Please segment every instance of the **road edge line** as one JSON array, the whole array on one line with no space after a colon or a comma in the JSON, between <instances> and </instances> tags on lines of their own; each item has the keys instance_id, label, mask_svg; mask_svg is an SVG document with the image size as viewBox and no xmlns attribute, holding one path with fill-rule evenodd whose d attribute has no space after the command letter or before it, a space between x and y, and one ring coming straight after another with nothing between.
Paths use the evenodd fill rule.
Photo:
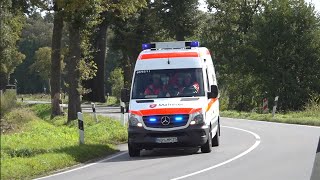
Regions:
<instances>
[{"instance_id":1,"label":"road edge line","mask_svg":"<svg viewBox=\"0 0 320 180\"><path fill-rule=\"evenodd\" d=\"M254 136L256 140L256 142L249 148L245 151L241 153L234 157L220 163L209 167L198 171L196 171L192 173L182 176L171 179L172 180L178 180L193 176L210 170L214 169L229 163L238 159L254 150L257 146L258 147L261 142L261 139L259 135L251 131L239 128L228 126L221 126L221 127L233 129L241 131L246 132Z\"/></svg>"},{"instance_id":2,"label":"road edge line","mask_svg":"<svg viewBox=\"0 0 320 180\"><path fill-rule=\"evenodd\" d=\"M56 176L67 173L79 170L85 168L95 165L102 162L108 161L115 158L123 155L127 153L126 151L122 152L119 152L113 155L112 155L100 160L93 163L92 163L82 166L72 169L64 171L50 175L42 177L36 178L33 180L38 180L45 179L51 177Z\"/></svg>"}]
</instances>

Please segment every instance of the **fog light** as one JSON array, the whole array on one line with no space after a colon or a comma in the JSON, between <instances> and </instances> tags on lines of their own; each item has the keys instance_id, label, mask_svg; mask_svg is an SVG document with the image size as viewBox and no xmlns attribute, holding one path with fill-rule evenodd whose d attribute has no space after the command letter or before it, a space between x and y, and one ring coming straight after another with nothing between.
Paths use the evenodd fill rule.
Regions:
<instances>
[{"instance_id":1,"label":"fog light","mask_svg":"<svg viewBox=\"0 0 320 180\"><path fill-rule=\"evenodd\" d=\"M190 122L190 125L193 125L197 123L193 120L193 121Z\"/></svg>"},{"instance_id":2,"label":"fog light","mask_svg":"<svg viewBox=\"0 0 320 180\"><path fill-rule=\"evenodd\" d=\"M137 123L138 128L139 127L142 127L142 123L138 122L140 123Z\"/></svg>"}]
</instances>

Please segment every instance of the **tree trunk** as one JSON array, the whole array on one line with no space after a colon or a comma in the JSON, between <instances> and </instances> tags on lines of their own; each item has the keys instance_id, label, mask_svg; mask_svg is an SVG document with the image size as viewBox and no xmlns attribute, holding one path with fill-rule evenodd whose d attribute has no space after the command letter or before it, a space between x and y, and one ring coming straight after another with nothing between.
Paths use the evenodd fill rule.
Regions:
<instances>
[{"instance_id":1,"label":"tree trunk","mask_svg":"<svg viewBox=\"0 0 320 180\"><path fill-rule=\"evenodd\" d=\"M175 36L177 41L184 41L185 40L184 33L182 32L176 31L176 36Z\"/></svg>"},{"instance_id":2,"label":"tree trunk","mask_svg":"<svg viewBox=\"0 0 320 180\"><path fill-rule=\"evenodd\" d=\"M51 65L51 79L50 83L51 91L51 118L52 118L58 115L61 115L61 112L59 104L60 100L60 95L61 75L61 43L63 27L63 19L62 12L60 11L56 11L54 15L54 23L52 39L52 44Z\"/></svg>"},{"instance_id":3,"label":"tree trunk","mask_svg":"<svg viewBox=\"0 0 320 180\"><path fill-rule=\"evenodd\" d=\"M68 79L68 86L69 84L68 92L69 96L68 107L68 123L69 123L73 120L77 119L77 112L81 112L80 101L80 95L78 90L80 81L79 62L81 57L80 38L80 29L77 24L73 23L69 23L69 43L70 45L68 63L67 61Z\"/></svg>"},{"instance_id":4,"label":"tree trunk","mask_svg":"<svg viewBox=\"0 0 320 180\"><path fill-rule=\"evenodd\" d=\"M94 54L94 61L96 64L98 69L97 70L96 76L89 80L84 83L84 84L87 89L91 88L91 92L85 95L84 98L86 100L96 102L100 102L104 103L106 101L105 96L105 70L106 52L107 26L107 19L106 17L100 25L99 24L98 30L95 37L94 38L93 43L93 47L96 52Z\"/></svg>"}]
</instances>

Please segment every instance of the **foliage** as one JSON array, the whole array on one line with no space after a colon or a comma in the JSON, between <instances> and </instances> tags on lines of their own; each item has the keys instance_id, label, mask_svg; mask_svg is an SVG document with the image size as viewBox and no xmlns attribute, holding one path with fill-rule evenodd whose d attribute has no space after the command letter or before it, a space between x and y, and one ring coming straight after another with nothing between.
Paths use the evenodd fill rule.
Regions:
<instances>
[{"instance_id":1,"label":"foliage","mask_svg":"<svg viewBox=\"0 0 320 180\"><path fill-rule=\"evenodd\" d=\"M5 86L7 81L10 79L10 75L19 64L25 59L25 55L20 52L17 47L17 43L20 38L22 28L23 28L25 17L21 12L16 12L12 10L12 4L11 0L5 0L1 1L0 8L1 6L0 13L0 57L1 62L0 65L0 69L1 83L0 90Z\"/></svg>"},{"instance_id":2,"label":"foliage","mask_svg":"<svg viewBox=\"0 0 320 180\"><path fill-rule=\"evenodd\" d=\"M0 99L1 100L0 113L0 118L1 118L8 113L18 106L17 102L17 98L16 93L14 90L6 90L3 94Z\"/></svg>"},{"instance_id":3,"label":"foliage","mask_svg":"<svg viewBox=\"0 0 320 180\"><path fill-rule=\"evenodd\" d=\"M26 20L26 23L22 31L21 38L19 42L19 49L22 53L26 55L26 59L16 69L13 76L18 82L18 93L38 93L43 92L44 86L48 86L46 80L44 81L39 75L39 74L33 71L30 71L30 66L35 63L36 58L35 57L35 53L39 48L44 47L51 47L51 41L52 31L53 25L49 17L52 15L48 14L44 17L40 17L42 16L38 13L34 13L29 15ZM47 71L51 70L49 68Z\"/></svg>"},{"instance_id":4,"label":"foliage","mask_svg":"<svg viewBox=\"0 0 320 180\"><path fill-rule=\"evenodd\" d=\"M49 47L40 47L35 53L35 62L29 67L31 71L35 73L40 75L40 76L43 80L47 80L50 79L50 75L51 59L51 48Z\"/></svg>"},{"instance_id":5,"label":"foliage","mask_svg":"<svg viewBox=\"0 0 320 180\"><path fill-rule=\"evenodd\" d=\"M113 120L109 118L98 116L99 123L96 123L89 114L84 114L85 138L85 145L78 145L78 132L77 123L73 123L69 125L65 125L66 119L65 117L57 117L50 121L50 111L47 111L47 105L37 105L36 107L32 107L32 109L37 110L37 114L41 114L48 120L46 121L36 118L24 124L23 131L13 134L5 134L1 136L1 179L28 179L46 174L52 171L88 161L88 160L108 155L116 151L114 145L126 141L127 137L126 128L118 121Z\"/></svg>"},{"instance_id":6,"label":"foliage","mask_svg":"<svg viewBox=\"0 0 320 180\"><path fill-rule=\"evenodd\" d=\"M1 134L5 134L22 131L25 125L26 124L31 121L37 119L37 118L33 112L30 109L26 108L17 108L12 110L3 117L3 119L1 119Z\"/></svg>"},{"instance_id":7,"label":"foliage","mask_svg":"<svg viewBox=\"0 0 320 180\"><path fill-rule=\"evenodd\" d=\"M192 35L199 25L199 18L198 14L200 14L200 10L198 10L198 0L186 0L182 1L178 0L159 0L155 1L156 7L158 11L158 15L160 20L161 26L169 32L170 37L174 38L178 41L183 41L187 37Z\"/></svg>"},{"instance_id":8,"label":"foliage","mask_svg":"<svg viewBox=\"0 0 320 180\"><path fill-rule=\"evenodd\" d=\"M276 113L275 118L272 118L272 114L261 114L254 112L245 112L226 110L228 111L221 111L220 114L223 117L227 117L244 119L257 120L262 121L277 122L281 123L298 124L316 126L320 126L320 121L319 117L320 115L319 111L314 112L310 113L310 111L298 111L294 112L290 111L285 113Z\"/></svg>"},{"instance_id":9,"label":"foliage","mask_svg":"<svg viewBox=\"0 0 320 180\"><path fill-rule=\"evenodd\" d=\"M117 68L113 70L110 74L109 80L108 80L112 86L112 96L115 96L119 102L121 94L121 89L122 89L124 85L123 72L121 68Z\"/></svg>"},{"instance_id":10,"label":"foliage","mask_svg":"<svg viewBox=\"0 0 320 180\"><path fill-rule=\"evenodd\" d=\"M272 96L280 95L280 100L279 104L283 110L301 110L310 97L309 94L320 92L320 33L320 20L317 16L313 8L306 4L303 0L297 1L286 0L284 1L274 0L264 5L264 10L260 13L256 15L251 37L250 44L255 49L253 53L248 54L249 58L246 64L253 74L257 77L264 80L262 84L263 88Z\"/></svg>"},{"instance_id":11,"label":"foliage","mask_svg":"<svg viewBox=\"0 0 320 180\"><path fill-rule=\"evenodd\" d=\"M209 8L213 11L206 20L209 26L205 26L201 35L202 42L213 51L214 57L214 62L219 75L219 86L227 90L230 99L229 109L243 110L247 110L260 106L263 98L266 97L270 100L276 96L280 96L279 105L279 109L286 111L289 110L301 110L310 97L309 94L320 92L319 72L320 64L320 21L313 8L302 0L282 0L259 1L255 0L245 1L232 0L227 2L218 0L208 0Z\"/></svg>"}]
</instances>

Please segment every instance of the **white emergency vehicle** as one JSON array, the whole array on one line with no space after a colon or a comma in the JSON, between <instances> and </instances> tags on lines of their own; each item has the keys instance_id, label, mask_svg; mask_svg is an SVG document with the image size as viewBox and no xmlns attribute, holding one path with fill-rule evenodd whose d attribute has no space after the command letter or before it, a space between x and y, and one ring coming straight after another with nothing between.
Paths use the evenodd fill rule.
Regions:
<instances>
[{"instance_id":1,"label":"white emergency vehicle","mask_svg":"<svg viewBox=\"0 0 320 180\"><path fill-rule=\"evenodd\" d=\"M121 98L123 102L129 103L128 132L128 144L129 154L131 157L140 156L140 150L145 149L150 150L154 148L185 147L200 147L203 153L211 152L212 147L219 145L220 128L218 90L214 66L212 60L209 50L204 47L199 47L199 41L179 41L175 42L158 42L142 45L143 50L138 57L135 67L132 82L131 91L123 89L121 94Z\"/></svg>"}]
</instances>

